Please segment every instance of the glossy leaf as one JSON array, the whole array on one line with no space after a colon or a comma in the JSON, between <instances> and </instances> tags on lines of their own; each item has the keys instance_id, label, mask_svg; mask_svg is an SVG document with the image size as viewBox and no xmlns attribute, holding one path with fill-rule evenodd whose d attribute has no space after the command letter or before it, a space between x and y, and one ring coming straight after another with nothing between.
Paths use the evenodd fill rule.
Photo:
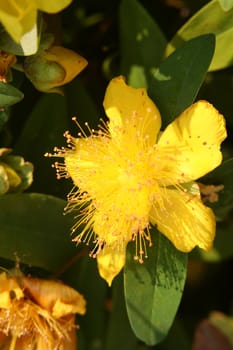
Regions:
<instances>
[{"instance_id":1,"label":"glossy leaf","mask_svg":"<svg viewBox=\"0 0 233 350\"><path fill-rule=\"evenodd\" d=\"M52 163L54 163L55 159L43 157L46 152L52 152L55 146L65 146L65 140L63 136L64 132L68 129L68 122L67 107L65 98L62 96L54 94L47 94L42 96L29 116L20 135L14 147L14 153L22 155L27 160L32 162L35 168L34 177L34 181L31 188L31 191L40 192L44 192L57 195L61 194L64 198L73 185L69 181L63 182L64 181L57 182L56 177L55 170L51 168Z\"/></svg>"},{"instance_id":2,"label":"glossy leaf","mask_svg":"<svg viewBox=\"0 0 233 350\"><path fill-rule=\"evenodd\" d=\"M135 87L147 86L149 76L151 70L158 66L158 65L162 59L163 53L167 43L165 37L157 24L154 20L138 1L134 0L122 0L120 8L120 32L121 52L122 54L121 59L121 71L127 78L129 84Z\"/></svg>"},{"instance_id":3,"label":"glossy leaf","mask_svg":"<svg viewBox=\"0 0 233 350\"><path fill-rule=\"evenodd\" d=\"M24 96L22 92L17 89L13 86L9 84L1 82L0 83L0 107L7 107L17 103L21 100L22 100Z\"/></svg>"},{"instance_id":4,"label":"glossy leaf","mask_svg":"<svg viewBox=\"0 0 233 350\"><path fill-rule=\"evenodd\" d=\"M0 197L0 233L1 239L0 252L0 256L10 260L14 260L18 257L20 262L53 271L59 268L75 255L77 251L75 245L71 242L70 233L70 229L73 223L70 217L63 215L63 210L65 205L65 201L52 196L41 194L31 193L29 194L8 194Z\"/></svg>"},{"instance_id":5,"label":"glossy leaf","mask_svg":"<svg viewBox=\"0 0 233 350\"><path fill-rule=\"evenodd\" d=\"M180 302L186 277L186 268L187 254L181 253L162 235L154 229L152 230L153 246L148 249L148 259L141 265L134 261L135 249L134 243L129 245L127 252L127 260L124 272L125 292L125 297L128 314L131 325L137 337L149 345L153 345L159 343L166 335L172 324Z\"/></svg>"},{"instance_id":6,"label":"glossy leaf","mask_svg":"<svg viewBox=\"0 0 233 350\"><path fill-rule=\"evenodd\" d=\"M166 48L166 56L172 53L177 48L183 44L184 42L202 34L214 33L216 37L216 48L209 70L215 70L227 67L233 64L233 53L231 44L233 40L233 10L232 5L223 1L222 4L222 9L220 5L220 0L212 0L203 7L184 24L178 31ZM225 11L224 5L229 10Z\"/></svg>"},{"instance_id":7,"label":"glossy leaf","mask_svg":"<svg viewBox=\"0 0 233 350\"><path fill-rule=\"evenodd\" d=\"M204 79L214 52L214 35L203 35L187 42L161 63L158 69L155 70L152 78L149 83L149 94L157 105L162 115L163 127L164 127L189 106L193 103L196 96Z\"/></svg>"}]
</instances>

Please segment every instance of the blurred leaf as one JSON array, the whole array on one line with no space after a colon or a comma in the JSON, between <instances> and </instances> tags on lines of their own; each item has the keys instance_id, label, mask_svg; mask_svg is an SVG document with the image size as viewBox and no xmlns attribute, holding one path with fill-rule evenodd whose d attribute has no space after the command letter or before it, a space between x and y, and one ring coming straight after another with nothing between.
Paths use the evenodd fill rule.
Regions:
<instances>
[{"instance_id":1,"label":"blurred leaf","mask_svg":"<svg viewBox=\"0 0 233 350\"><path fill-rule=\"evenodd\" d=\"M166 49L166 56L170 55L174 50L180 46L186 41L202 34L206 34L210 33L215 34L216 38L216 47L212 62L208 70L215 70L224 68L229 66L233 64L233 53L231 44L233 40L233 9L226 12L220 7L219 0L213 0L203 7L182 26L176 34L168 45ZM230 4L227 4L229 9Z\"/></svg>"},{"instance_id":2,"label":"blurred leaf","mask_svg":"<svg viewBox=\"0 0 233 350\"><path fill-rule=\"evenodd\" d=\"M0 256L10 260L14 260L18 257L20 262L53 271L59 268L74 256L76 248L72 242L69 234L72 224L72 220L67 216L63 216L63 210L66 202L55 197L41 194L32 193L30 194L9 194L0 197L0 223L1 221L0 231L1 242L0 249Z\"/></svg>"},{"instance_id":3,"label":"blurred leaf","mask_svg":"<svg viewBox=\"0 0 233 350\"><path fill-rule=\"evenodd\" d=\"M81 347L79 342L79 350L102 350L104 347L106 332L106 303L108 287L105 281L100 278L96 264L96 260L90 258L87 254L74 264L73 264L70 270L64 276L66 281L82 293L87 301L87 313L79 320L80 328L83 332L82 337L83 335L82 341L83 343Z\"/></svg>"},{"instance_id":4,"label":"blurred leaf","mask_svg":"<svg viewBox=\"0 0 233 350\"><path fill-rule=\"evenodd\" d=\"M98 123L99 114L93 102L81 82L76 78L72 83L67 85L64 89L64 96L53 94L42 95L40 99L29 116L17 141L14 148L14 153L20 154L33 163L35 167L34 177L34 181L31 188L35 191L41 191L58 195L66 193L71 189L72 183L68 181L57 181L54 169L51 169L51 165L54 161L54 159L44 157L45 152L52 152L55 147L61 147L67 144L63 135L68 128L75 137L79 131L76 124L72 120L72 116L77 116L79 123L85 127L84 122L89 121L91 128L95 127Z\"/></svg>"},{"instance_id":5,"label":"blurred leaf","mask_svg":"<svg viewBox=\"0 0 233 350\"><path fill-rule=\"evenodd\" d=\"M148 259L141 265L135 262L133 258L135 254L135 249L134 244L130 244L127 250L127 258L124 272L125 294L126 305L131 326L137 337L149 345L153 345L159 343L167 334L174 320L183 292L186 275L187 254L179 252L166 238L153 228L151 233L153 240L153 245L148 252Z\"/></svg>"},{"instance_id":6,"label":"blurred leaf","mask_svg":"<svg viewBox=\"0 0 233 350\"><path fill-rule=\"evenodd\" d=\"M229 317L226 316L222 313L218 312L214 312L210 315L209 319L205 319L201 321L197 328L195 332L194 341L192 349L195 350L203 350L201 349L210 350L232 350L233 346L233 320Z\"/></svg>"},{"instance_id":7,"label":"blurred leaf","mask_svg":"<svg viewBox=\"0 0 233 350\"><path fill-rule=\"evenodd\" d=\"M37 25L34 25L32 29L28 32L23 35L20 41L20 43L16 43L4 29L1 29L0 42L0 48L5 51L12 54L20 56L26 56L35 54L38 48L38 40Z\"/></svg>"},{"instance_id":8,"label":"blurred leaf","mask_svg":"<svg viewBox=\"0 0 233 350\"><path fill-rule=\"evenodd\" d=\"M161 113L164 127L189 106L193 103L196 96L204 79L214 51L214 35L203 35L187 42L161 63L158 69L155 70L152 78L149 83L149 94L157 105Z\"/></svg>"},{"instance_id":9,"label":"blurred leaf","mask_svg":"<svg viewBox=\"0 0 233 350\"><path fill-rule=\"evenodd\" d=\"M65 141L63 134L68 128L68 120L66 100L65 97L55 94L47 94L42 96L30 114L18 139L14 147L14 153L23 155L22 156L26 159L34 164L35 168L34 177L34 181L31 187L32 191L41 191L56 195L61 192L62 186L66 186L64 193L68 192L72 185L68 180L57 182L56 177L55 170L50 167L54 160L43 157L46 152L52 152L55 146L65 146Z\"/></svg>"},{"instance_id":10,"label":"blurred leaf","mask_svg":"<svg viewBox=\"0 0 233 350\"><path fill-rule=\"evenodd\" d=\"M126 310L123 285L122 273L113 281L113 288L112 301L113 303L108 326L106 340L106 345L105 350L119 350L117 349L126 350L135 350L138 341L137 340L130 326L129 321Z\"/></svg>"},{"instance_id":11,"label":"blurred leaf","mask_svg":"<svg viewBox=\"0 0 233 350\"><path fill-rule=\"evenodd\" d=\"M17 103L21 100L22 100L24 96L22 92L17 89L13 86L9 84L1 82L0 83L0 107L7 107Z\"/></svg>"},{"instance_id":12,"label":"blurred leaf","mask_svg":"<svg viewBox=\"0 0 233 350\"><path fill-rule=\"evenodd\" d=\"M192 253L191 251L191 255L194 259L196 258L200 258L205 261L210 262L219 262L233 257L233 234L232 236L233 228L233 222L229 221L230 222L226 221L217 223L216 236L213 247L209 252L196 248Z\"/></svg>"},{"instance_id":13,"label":"blurred leaf","mask_svg":"<svg viewBox=\"0 0 233 350\"><path fill-rule=\"evenodd\" d=\"M183 350L190 350L191 348L191 342L185 329L184 325L182 321L182 318L176 318L172 325L172 326L165 340L160 344L156 348L156 350L170 350L174 348L175 345L176 349Z\"/></svg>"},{"instance_id":14,"label":"blurred leaf","mask_svg":"<svg viewBox=\"0 0 233 350\"><path fill-rule=\"evenodd\" d=\"M150 75L151 70L156 68L162 59L167 42L163 34L157 24L154 20L138 1L134 0L122 0L120 7L120 31L121 53L121 70L126 77L129 84L135 87L147 86L148 79Z\"/></svg>"},{"instance_id":15,"label":"blurred leaf","mask_svg":"<svg viewBox=\"0 0 233 350\"><path fill-rule=\"evenodd\" d=\"M0 110L0 131L1 131L4 125L5 125L9 118L9 109L4 109Z\"/></svg>"},{"instance_id":16,"label":"blurred leaf","mask_svg":"<svg viewBox=\"0 0 233 350\"><path fill-rule=\"evenodd\" d=\"M67 102L68 115L70 119L74 116L76 116L80 124L85 128L85 122L89 123L91 128L96 128L99 122L100 114L94 102L91 98L89 94L84 85L79 78L75 78L70 84L67 84L64 88L65 93L65 97ZM79 131L77 127L74 122L72 124L76 132L75 137Z\"/></svg>"},{"instance_id":17,"label":"blurred leaf","mask_svg":"<svg viewBox=\"0 0 233 350\"><path fill-rule=\"evenodd\" d=\"M233 0L218 0L220 5L224 11L228 11L232 9L233 7Z\"/></svg>"},{"instance_id":18,"label":"blurred leaf","mask_svg":"<svg viewBox=\"0 0 233 350\"><path fill-rule=\"evenodd\" d=\"M233 208L233 180L232 182L233 174L233 158L232 158L225 161L218 167L210 173L205 176L199 180L202 183L213 185L223 185L224 189L218 192L218 200L213 203L207 202L208 206L210 206L214 211L216 215L220 220L226 217Z\"/></svg>"},{"instance_id":19,"label":"blurred leaf","mask_svg":"<svg viewBox=\"0 0 233 350\"><path fill-rule=\"evenodd\" d=\"M233 346L233 318L231 317L229 317L220 312L216 312L216 311L211 313L209 318L211 323L217 327L227 338L231 345Z\"/></svg>"}]
</instances>

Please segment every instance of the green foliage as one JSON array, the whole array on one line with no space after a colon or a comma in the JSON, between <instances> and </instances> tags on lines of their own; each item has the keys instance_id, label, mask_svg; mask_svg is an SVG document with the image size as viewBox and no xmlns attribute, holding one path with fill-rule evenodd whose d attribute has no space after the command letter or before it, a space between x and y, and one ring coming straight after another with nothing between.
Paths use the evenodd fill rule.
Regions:
<instances>
[{"instance_id":1,"label":"green foliage","mask_svg":"<svg viewBox=\"0 0 233 350\"><path fill-rule=\"evenodd\" d=\"M132 243L128 249L126 267L124 272L125 286L125 296L128 314L131 325L137 337L149 345L153 345L158 343L165 337L173 322L183 291L186 274L186 264L187 258L186 254L180 252L162 235L157 231L154 228L151 233L153 238L153 247L148 249L148 257L142 265L137 266L134 260L135 248Z\"/></svg>"},{"instance_id":2,"label":"green foliage","mask_svg":"<svg viewBox=\"0 0 233 350\"><path fill-rule=\"evenodd\" d=\"M9 84L1 82L0 83L0 107L8 107L22 100L24 96L22 92L17 89L13 86Z\"/></svg>"},{"instance_id":3,"label":"green foliage","mask_svg":"<svg viewBox=\"0 0 233 350\"><path fill-rule=\"evenodd\" d=\"M121 72L127 77L127 81L134 87L148 86L148 80L152 71L156 68L161 61L163 56L167 41L164 35L157 24L140 3L134 0L122 0L120 7L120 39L122 56L121 57Z\"/></svg>"},{"instance_id":4,"label":"green foliage","mask_svg":"<svg viewBox=\"0 0 233 350\"><path fill-rule=\"evenodd\" d=\"M11 260L17 257L22 263L26 263L38 267L43 268L49 271L54 271L60 268L77 253L74 245L66 238L73 221L67 216L62 215L65 204L65 201L52 196L41 194L31 193L29 194L11 194L0 197L0 219L1 225L0 232L1 238L0 253L1 257ZM51 254L54 250L56 246L56 254Z\"/></svg>"},{"instance_id":5,"label":"green foliage","mask_svg":"<svg viewBox=\"0 0 233 350\"><path fill-rule=\"evenodd\" d=\"M214 35L205 35L196 38L189 41L165 60L161 64L153 73L153 77L149 83L149 93L159 108L163 119L163 126L166 126L170 122L192 103L196 97L202 83L203 82L214 52Z\"/></svg>"}]
</instances>

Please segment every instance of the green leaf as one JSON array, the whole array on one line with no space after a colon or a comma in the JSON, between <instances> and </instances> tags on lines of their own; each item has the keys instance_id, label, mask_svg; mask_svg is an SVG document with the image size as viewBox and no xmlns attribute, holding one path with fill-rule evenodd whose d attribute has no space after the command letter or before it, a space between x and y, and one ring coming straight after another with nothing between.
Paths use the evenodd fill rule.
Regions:
<instances>
[{"instance_id":1,"label":"green leaf","mask_svg":"<svg viewBox=\"0 0 233 350\"><path fill-rule=\"evenodd\" d=\"M137 0L122 0L120 8L120 31L121 53L121 70L126 77L129 84L135 87L147 86L148 79L151 69L157 67L161 60L167 43L165 38L158 25Z\"/></svg>"},{"instance_id":2,"label":"green leaf","mask_svg":"<svg viewBox=\"0 0 233 350\"><path fill-rule=\"evenodd\" d=\"M5 125L9 118L9 109L7 108L2 108L4 109L0 110L0 131L1 131L4 125Z\"/></svg>"},{"instance_id":3,"label":"green leaf","mask_svg":"<svg viewBox=\"0 0 233 350\"><path fill-rule=\"evenodd\" d=\"M232 9L233 7L233 0L218 0L220 5L224 11L228 11Z\"/></svg>"},{"instance_id":4,"label":"green leaf","mask_svg":"<svg viewBox=\"0 0 233 350\"><path fill-rule=\"evenodd\" d=\"M55 170L51 168L52 163L54 163L54 159L44 157L45 152L52 152L55 146L60 147L65 145L65 140L63 136L64 132L68 129L68 117L66 100L63 96L55 94L47 94L42 96L30 114L18 139L14 147L14 153L22 155L27 160L32 162L35 166L34 179L31 190L37 192L45 192L58 195L58 194L65 195L71 189L72 185L69 181L64 181L57 182L56 177Z\"/></svg>"},{"instance_id":5,"label":"green leaf","mask_svg":"<svg viewBox=\"0 0 233 350\"><path fill-rule=\"evenodd\" d=\"M17 103L22 100L24 96L22 92L17 89L13 86L9 84L1 82L0 83L0 107L7 107Z\"/></svg>"},{"instance_id":6,"label":"green leaf","mask_svg":"<svg viewBox=\"0 0 233 350\"><path fill-rule=\"evenodd\" d=\"M221 5L227 7L228 11L225 11L221 8L219 0L213 0L203 7L182 26L168 45L166 49L166 56L172 53L174 49L179 47L186 41L202 34L214 33L216 37L216 47L212 62L209 68L210 71L224 68L233 64L233 53L232 49L233 33L233 12L232 3L222 1Z\"/></svg>"},{"instance_id":7,"label":"green leaf","mask_svg":"<svg viewBox=\"0 0 233 350\"><path fill-rule=\"evenodd\" d=\"M16 256L19 258L20 262L43 268L48 270L53 271L59 268L75 255L76 249L75 245L71 241L70 234L70 229L72 225L72 221L70 217L63 215L63 210L66 202L55 197L41 194L32 193L30 194L9 194L0 197L0 235L1 239L0 250L0 257L15 261Z\"/></svg>"},{"instance_id":8,"label":"green leaf","mask_svg":"<svg viewBox=\"0 0 233 350\"><path fill-rule=\"evenodd\" d=\"M163 340L172 324L180 302L183 291L186 275L187 254L181 253L162 235L153 228L151 234L153 238L153 245L148 251L148 259L141 265L134 261L135 249L134 244L130 244L127 249L127 255L126 264L124 272L125 292L125 297L128 314L131 325L137 337L149 345L153 345L158 343Z\"/></svg>"},{"instance_id":9,"label":"green leaf","mask_svg":"<svg viewBox=\"0 0 233 350\"><path fill-rule=\"evenodd\" d=\"M153 77L149 83L149 94L157 105L161 113L164 127L169 123L185 109L192 104L197 94L204 79L214 52L214 36L210 34L201 36L186 42L183 46L179 48L165 60L161 64L154 72Z\"/></svg>"}]
</instances>

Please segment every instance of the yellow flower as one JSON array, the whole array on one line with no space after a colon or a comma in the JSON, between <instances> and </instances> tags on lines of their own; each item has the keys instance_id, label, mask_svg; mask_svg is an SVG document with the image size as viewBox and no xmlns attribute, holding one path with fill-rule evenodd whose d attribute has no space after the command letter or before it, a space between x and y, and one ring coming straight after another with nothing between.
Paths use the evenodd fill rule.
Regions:
<instances>
[{"instance_id":1,"label":"yellow flower","mask_svg":"<svg viewBox=\"0 0 233 350\"><path fill-rule=\"evenodd\" d=\"M70 4L73 0L58 0L54 1L36 0L9 0L5 1L1 1L0 6L0 21L6 30L15 42L19 43L22 36L27 32L31 30L36 23L38 10L48 13L55 13L60 11Z\"/></svg>"},{"instance_id":2,"label":"yellow flower","mask_svg":"<svg viewBox=\"0 0 233 350\"><path fill-rule=\"evenodd\" d=\"M44 349L49 350L76 350L77 346L75 319L75 313L85 314L85 300L82 295L70 287L55 281L32 278L21 276L7 276L5 272L0 274L0 347L4 345L4 349L15 350L33 349L42 350Z\"/></svg>"},{"instance_id":3,"label":"yellow flower","mask_svg":"<svg viewBox=\"0 0 233 350\"><path fill-rule=\"evenodd\" d=\"M192 105L167 127L163 133L159 133L161 122L160 113L143 88L135 89L126 85L123 77L117 77L111 81L107 88L104 100L104 107L110 122L106 123L96 132L87 127L90 133L88 138L82 128L78 139L66 134L69 147L57 151L57 156L64 157L65 164L55 163L59 176L71 177L77 189L69 193L67 210L80 209L80 215L72 230L81 229L74 241L90 243L92 235L95 245L91 255L97 258L100 275L110 284L125 263L126 245L133 239L136 244L135 259L142 263L147 254L146 241L151 244L150 225L155 225L180 251L187 252L196 246L207 250L211 248L215 233L215 218L213 212L202 203L198 186L193 181L220 165L222 158L219 146L226 136L225 122L223 117L212 105L205 101L198 101Z\"/></svg>"}]
</instances>

